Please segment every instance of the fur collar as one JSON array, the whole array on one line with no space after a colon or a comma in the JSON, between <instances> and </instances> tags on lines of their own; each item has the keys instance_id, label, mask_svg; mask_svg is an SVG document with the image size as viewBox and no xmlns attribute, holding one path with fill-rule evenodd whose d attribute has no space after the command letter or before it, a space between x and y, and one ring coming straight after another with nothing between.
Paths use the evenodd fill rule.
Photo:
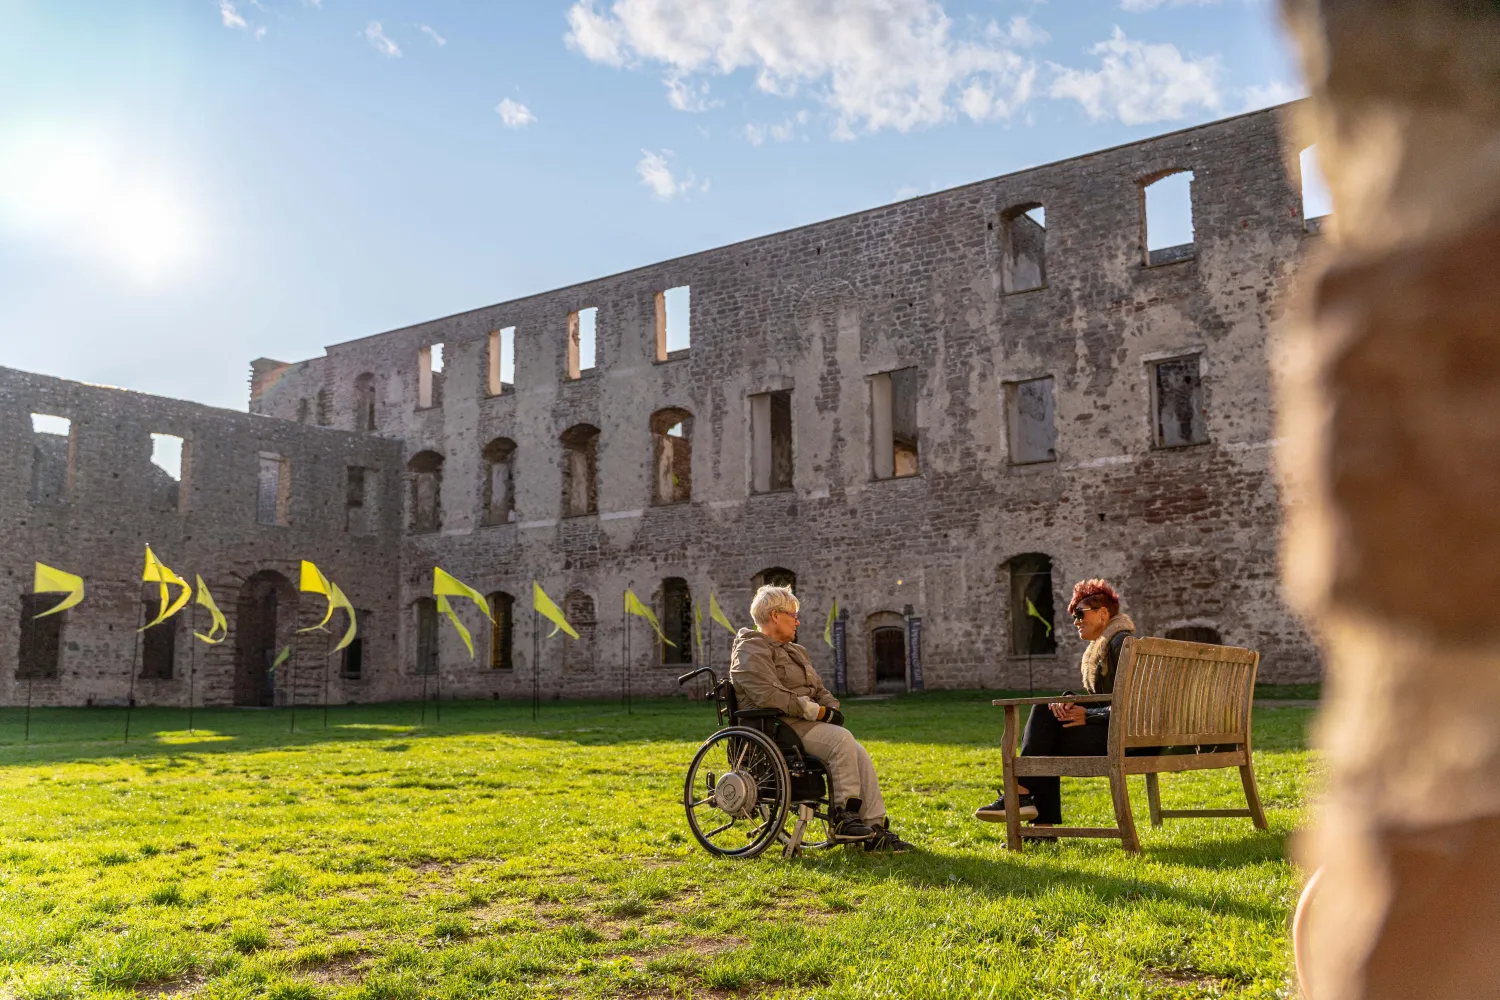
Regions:
<instances>
[{"instance_id":1,"label":"fur collar","mask_svg":"<svg viewBox=\"0 0 1500 1000\"><path fill-rule=\"evenodd\" d=\"M1100 679L1109 675L1108 647L1111 640L1121 632L1135 633L1135 627L1128 615L1121 613L1114 616L1098 638L1090 642L1083 655L1081 663L1082 680L1086 690L1090 693L1096 693L1096 687Z\"/></svg>"}]
</instances>

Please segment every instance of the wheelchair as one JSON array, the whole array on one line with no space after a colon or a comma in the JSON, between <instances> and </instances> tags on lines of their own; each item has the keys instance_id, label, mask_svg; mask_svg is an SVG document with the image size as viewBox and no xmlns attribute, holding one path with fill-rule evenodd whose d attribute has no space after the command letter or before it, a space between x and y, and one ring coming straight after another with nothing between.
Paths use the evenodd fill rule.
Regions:
<instances>
[{"instance_id":1,"label":"wheelchair","mask_svg":"<svg viewBox=\"0 0 1500 1000\"><path fill-rule=\"evenodd\" d=\"M736 858L756 858L774 843L781 843L784 858L796 857L805 848L828 848L844 843L833 839L830 817L830 783L823 761L806 752L796 731L779 720L781 712L775 708L741 710L729 677L720 678L707 665L678 677L680 686L706 673L715 682L712 690L720 728L705 741L693 757L684 782L683 802L689 827L700 845L713 855ZM822 823L823 841L805 841L810 826ZM786 822L795 815L789 831Z\"/></svg>"}]
</instances>

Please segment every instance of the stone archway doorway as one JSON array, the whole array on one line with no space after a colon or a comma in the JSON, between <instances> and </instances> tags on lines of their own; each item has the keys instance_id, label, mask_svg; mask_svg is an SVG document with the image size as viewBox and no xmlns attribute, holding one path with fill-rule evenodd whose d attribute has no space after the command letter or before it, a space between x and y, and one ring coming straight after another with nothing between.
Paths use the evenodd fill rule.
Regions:
<instances>
[{"instance_id":1,"label":"stone archway doorway","mask_svg":"<svg viewBox=\"0 0 1500 1000\"><path fill-rule=\"evenodd\" d=\"M286 616L292 624L297 613L296 593L288 579L278 572L266 570L251 575L240 588L235 622L236 648L233 701L236 706L272 706L275 698L275 682L269 670L279 650L278 639L283 630L281 619Z\"/></svg>"}]
</instances>

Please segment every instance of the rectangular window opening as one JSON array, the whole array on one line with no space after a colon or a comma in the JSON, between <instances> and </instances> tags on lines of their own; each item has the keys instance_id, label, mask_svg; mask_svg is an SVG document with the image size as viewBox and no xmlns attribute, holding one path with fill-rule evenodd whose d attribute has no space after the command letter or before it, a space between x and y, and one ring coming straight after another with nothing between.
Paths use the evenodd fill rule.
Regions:
<instances>
[{"instance_id":1,"label":"rectangular window opening","mask_svg":"<svg viewBox=\"0 0 1500 1000\"><path fill-rule=\"evenodd\" d=\"M262 524L283 526L289 523L290 493L290 461L284 457L273 453L260 453L259 458L257 492L256 499L257 521Z\"/></svg>"},{"instance_id":2,"label":"rectangular window opening","mask_svg":"<svg viewBox=\"0 0 1500 1000\"><path fill-rule=\"evenodd\" d=\"M569 314L568 323L568 378L575 379L582 377L583 372L593 369L596 364L597 319L598 307L590 307Z\"/></svg>"},{"instance_id":3,"label":"rectangular window opening","mask_svg":"<svg viewBox=\"0 0 1500 1000\"><path fill-rule=\"evenodd\" d=\"M1181 447L1208 442L1204 409L1199 355L1182 357L1152 363L1152 390L1156 447L1162 448Z\"/></svg>"},{"instance_id":4,"label":"rectangular window opening","mask_svg":"<svg viewBox=\"0 0 1500 1000\"><path fill-rule=\"evenodd\" d=\"M416 640L416 674L436 674L438 667L438 621L436 604L433 598L423 597L415 601L415 610L417 631Z\"/></svg>"},{"instance_id":5,"label":"rectangular window opening","mask_svg":"<svg viewBox=\"0 0 1500 1000\"><path fill-rule=\"evenodd\" d=\"M1145 248L1149 265L1167 264L1189 259L1195 256L1195 233L1192 208L1192 185L1194 177L1193 171L1183 170L1171 173L1145 186L1143 192Z\"/></svg>"},{"instance_id":6,"label":"rectangular window opening","mask_svg":"<svg viewBox=\"0 0 1500 1000\"><path fill-rule=\"evenodd\" d=\"M160 433L151 433L152 451L151 461L156 473L153 490L159 509L173 511L182 509L184 440L179 436Z\"/></svg>"},{"instance_id":7,"label":"rectangular window opening","mask_svg":"<svg viewBox=\"0 0 1500 1000\"><path fill-rule=\"evenodd\" d=\"M352 534L366 534L370 530L368 505L367 501L369 482L368 470L362 467L346 467L345 530Z\"/></svg>"},{"instance_id":8,"label":"rectangular window opening","mask_svg":"<svg viewBox=\"0 0 1500 1000\"><path fill-rule=\"evenodd\" d=\"M1056 461L1056 432L1053 377L1044 377L1018 382L1007 383L1005 387L1009 452L1009 462L1014 465Z\"/></svg>"},{"instance_id":9,"label":"rectangular window opening","mask_svg":"<svg viewBox=\"0 0 1500 1000\"><path fill-rule=\"evenodd\" d=\"M1054 609L1050 558L1043 554L1032 553L1013 557L1009 564L1011 651L1019 655L1050 655L1056 652L1056 636L1058 628Z\"/></svg>"},{"instance_id":10,"label":"rectangular window opening","mask_svg":"<svg viewBox=\"0 0 1500 1000\"><path fill-rule=\"evenodd\" d=\"M1046 287L1045 245L1046 240L1045 207L1035 204L1031 208L1017 207L1002 215L1002 292L1013 293L1035 290Z\"/></svg>"},{"instance_id":11,"label":"rectangular window opening","mask_svg":"<svg viewBox=\"0 0 1500 1000\"><path fill-rule=\"evenodd\" d=\"M514 344L515 326L510 326L489 333L487 380L487 393L491 396L497 396L514 389Z\"/></svg>"},{"instance_id":12,"label":"rectangular window opening","mask_svg":"<svg viewBox=\"0 0 1500 1000\"><path fill-rule=\"evenodd\" d=\"M874 479L914 477L919 472L917 410L918 374L914 367L873 375L870 380L871 392L872 465Z\"/></svg>"},{"instance_id":13,"label":"rectangular window opening","mask_svg":"<svg viewBox=\"0 0 1500 1000\"><path fill-rule=\"evenodd\" d=\"M29 499L34 504L62 503L66 500L71 462L71 419L48 414L32 413L33 438L31 480Z\"/></svg>"},{"instance_id":14,"label":"rectangular window opening","mask_svg":"<svg viewBox=\"0 0 1500 1000\"><path fill-rule=\"evenodd\" d=\"M141 666L140 677L144 679L169 680L173 677L178 616L173 617L141 633ZM153 594L142 599L142 622L148 622L154 619L160 609L159 595Z\"/></svg>"},{"instance_id":15,"label":"rectangular window opening","mask_svg":"<svg viewBox=\"0 0 1500 1000\"><path fill-rule=\"evenodd\" d=\"M40 618L35 617L56 606L64 595L56 593L21 594L21 617L16 678L20 680L41 680L56 679L60 672L63 621L70 612L64 612Z\"/></svg>"},{"instance_id":16,"label":"rectangular window opening","mask_svg":"<svg viewBox=\"0 0 1500 1000\"><path fill-rule=\"evenodd\" d=\"M356 620L359 629L355 638L343 649L339 672L340 678L347 680L361 680L364 676L364 637L361 633L369 627L369 611L356 609ZM339 612L331 624L335 634L341 635L348 627L348 623Z\"/></svg>"},{"instance_id":17,"label":"rectangular window opening","mask_svg":"<svg viewBox=\"0 0 1500 1000\"><path fill-rule=\"evenodd\" d=\"M490 655L490 668L498 670L510 670L514 668L513 650L514 632L513 611L514 599L508 593L496 592L489 595L489 600L492 619Z\"/></svg>"},{"instance_id":18,"label":"rectangular window opening","mask_svg":"<svg viewBox=\"0 0 1500 1000\"><path fill-rule=\"evenodd\" d=\"M693 660L693 609L691 593L686 582L680 578L670 578L663 581L661 618L664 634L674 645L661 643L662 664L678 665L691 664Z\"/></svg>"},{"instance_id":19,"label":"rectangular window opening","mask_svg":"<svg viewBox=\"0 0 1500 1000\"><path fill-rule=\"evenodd\" d=\"M658 361L665 361L672 353L689 349L691 345L690 318L690 286L678 286L656 294L656 356Z\"/></svg>"},{"instance_id":20,"label":"rectangular window opening","mask_svg":"<svg viewBox=\"0 0 1500 1000\"><path fill-rule=\"evenodd\" d=\"M1320 232L1324 222L1332 212L1332 197L1318 160L1316 144L1301 151L1299 158L1304 227L1309 232Z\"/></svg>"},{"instance_id":21,"label":"rectangular window opening","mask_svg":"<svg viewBox=\"0 0 1500 1000\"><path fill-rule=\"evenodd\" d=\"M771 492L791 489L793 485L793 441L791 392L787 390L751 396L752 448L752 487L754 492Z\"/></svg>"},{"instance_id":22,"label":"rectangular window opening","mask_svg":"<svg viewBox=\"0 0 1500 1000\"><path fill-rule=\"evenodd\" d=\"M418 408L425 408L441 406L442 396L444 361L444 344L436 343L418 349Z\"/></svg>"}]
</instances>

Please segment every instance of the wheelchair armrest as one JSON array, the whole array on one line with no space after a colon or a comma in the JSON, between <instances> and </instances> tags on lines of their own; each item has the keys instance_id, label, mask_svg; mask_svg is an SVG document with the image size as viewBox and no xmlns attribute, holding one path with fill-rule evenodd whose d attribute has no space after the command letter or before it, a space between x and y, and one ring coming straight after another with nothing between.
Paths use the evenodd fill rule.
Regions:
<instances>
[{"instance_id":1,"label":"wheelchair armrest","mask_svg":"<svg viewBox=\"0 0 1500 1000\"><path fill-rule=\"evenodd\" d=\"M757 720L777 718L783 714L780 709L772 708L760 708L754 709L740 710L735 713L736 721L743 720Z\"/></svg>"}]
</instances>

